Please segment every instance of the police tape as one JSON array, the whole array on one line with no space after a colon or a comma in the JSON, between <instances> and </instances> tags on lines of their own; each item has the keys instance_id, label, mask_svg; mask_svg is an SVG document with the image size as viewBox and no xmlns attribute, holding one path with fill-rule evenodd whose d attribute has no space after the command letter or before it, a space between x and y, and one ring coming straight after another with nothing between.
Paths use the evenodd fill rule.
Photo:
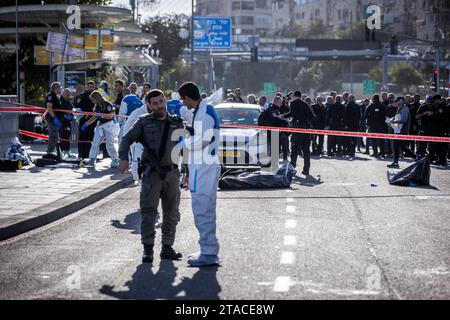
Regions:
<instances>
[{"instance_id":1,"label":"police tape","mask_svg":"<svg viewBox=\"0 0 450 320\"><path fill-rule=\"evenodd\" d=\"M0 100L0 103L15 105L22 106L20 107L0 107L0 113L12 113L33 112L40 112L44 113L48 110L45 108L32 105L14 102L2 100ZM66 113L71 114L79 115L102 116L111 116L111 114L98 113L92 112L81 111L62 109L53 109L53 111ZM130 117L127 115L114 115L114 117L126 118Z\"/></svg>"},{"instance_id":2,"label":"police tape","mask_svg":"<svg viewBox=\"0 0 450 320\"><path fill-rule=\"evenodd\" d=\"M414 135L392 134L348 131L330 130L306 129L286 127L287 128L277 127L263 126L249 125L221 124L221 127L244 129L250 129L285 132L292 133L298 133L322 135L340 136L347 137L362 137L378 139L403 140L410 141L439 142L443 142L450 143L450 137L426 136ZM44 112L48 109L26 104L0 100L1 103L4 103L16 105L20 105L23 107L0 107L0 113L4 112L9 113L28 112L32 112L36 111L40 112ZM108 114L58 109L54 109L54 111L76 114L99 116L111 116ZM115 115L115 117L122 117L127 118L127 115ZM89 141L79 141L88 143Z\"/></svg>"},{"instance_id":3,"label":"police tape","mask_svg":"<svg viewBox=\"0 0 450 320\"><path fill-rule=\"evenodd\" d=\"M296 128L286 127L286 128L249 125L221 124L221 127L227 128L250 129L295 133L322 135L340 136L347 137L363 137L379 139L405 140L410 141L440 142L450 143L450 137L423 136L396 134L373 133L367 132L341 131L335 130L329 130L307 129Z\"/></svg>"},{"instance_id":4,"label":"police tape","mask_svg":"<svg viewBox=\"0 0 450 320\"><path fill-rule=\"evenodd\" d=\"M38 139L47 140L49 139L49 136L40 134L33 132L28 131L19 129L21 130L17 131L19 132L19 134L31 137ZM58 141L64 142L75 143L92 143L92 141L77 140L73 140L67 139L58 138ZM102 143L105 143L105 141L102 141Z\"/></svg>"}]
</instances>

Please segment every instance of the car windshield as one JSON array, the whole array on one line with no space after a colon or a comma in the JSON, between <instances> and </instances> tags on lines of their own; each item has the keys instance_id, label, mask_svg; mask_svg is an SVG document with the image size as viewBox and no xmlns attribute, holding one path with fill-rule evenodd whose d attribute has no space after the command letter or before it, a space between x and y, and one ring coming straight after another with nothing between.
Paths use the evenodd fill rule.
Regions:
<instances>
[{"instance_id":1,"label":"car windshield","mask_svg":"<svg viewBox=\"0 0 450 320\"><path fill-rule=\"evenodd\" d=\"M258 109L242 108L217 108L216 110L222 124L234 124L253 125L257 125L257 120L260 113Z\"/></svg>"}]
</instances>

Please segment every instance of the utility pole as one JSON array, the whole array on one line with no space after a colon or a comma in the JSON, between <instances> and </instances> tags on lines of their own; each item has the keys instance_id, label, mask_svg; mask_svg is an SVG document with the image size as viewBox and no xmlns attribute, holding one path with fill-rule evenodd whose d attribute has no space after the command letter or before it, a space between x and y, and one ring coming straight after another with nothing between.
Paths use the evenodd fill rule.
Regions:
<instances>
[{"instance_id":1,"label":"utility pole","mask_svg":"<svg viewBox=\"0 0 450 320\"><path fill-rule=\"evenodd\" d=\"M191 71L191 81L195 80L194 79L194 0L191 0Z\"/></svg>"},{"instance_id":2,"label":"utility pole","mask_svg":"<svg viewBox=\"0 0 450 320\"><path fill-rule=\"evenodd\" d=\"M19 37L18 18L18 0L15 1L16 9L15 15L16 17L15 25L16 31L16 90L17 102L21 102L20 95L20 79L19 60Z\"/></svg>"}]
</instances>

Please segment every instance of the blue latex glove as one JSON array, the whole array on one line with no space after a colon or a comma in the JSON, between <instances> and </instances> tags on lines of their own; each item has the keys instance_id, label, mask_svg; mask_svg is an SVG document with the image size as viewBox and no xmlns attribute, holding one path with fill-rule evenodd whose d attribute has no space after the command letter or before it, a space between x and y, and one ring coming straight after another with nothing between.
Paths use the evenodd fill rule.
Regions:
<instances>
[{"instance_id":1,"label":"blue latex glove","mask_svg":"<svg viewBox=\"0 0 450 320\"><path fill-rule=\"evenodd\" d=\"M56 127L61 128L62 126L62 124L56 116L54 119L53 117L53 123Z\"/></svg>"},{"instance_id":2,"label":"blue latex glove","mask_svg":"<svg viewBox=\"0 0 450 320\"><path fill-rule=\"evenodd\" d=\"M86 131L86 130L88 126L86 123L82 125L80 129L82 130L80 131Z\"/></svg>"},{"instance_id":3,"label":"blue latex glove","mask_svg":"<svg viewBox=\"0 0 450 320\"><path fill-rule=\"evenodd\" d=\"M69 121L72 121L73 119L73 115L72 114L68 114L64 116L65 119Z\"/></svg>"}]
</instances>

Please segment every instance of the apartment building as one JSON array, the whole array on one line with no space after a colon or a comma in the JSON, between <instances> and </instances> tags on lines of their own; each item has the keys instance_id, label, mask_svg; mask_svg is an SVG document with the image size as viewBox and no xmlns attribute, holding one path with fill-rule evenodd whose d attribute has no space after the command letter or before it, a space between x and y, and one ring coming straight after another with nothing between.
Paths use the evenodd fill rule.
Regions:
<instances>
[{"instance_id":1,"label":"apartment building","mask_svg":"<svg viewBox=\"0 0 450 320\"><path fill-rule=\"evenodd\" d=\"M197 0L196 7L196 15L201 16L232 16L233 32L234 35L254 35L267 36L272 30L272 5L271 0Z\"/></svg>"}]
</instances>

